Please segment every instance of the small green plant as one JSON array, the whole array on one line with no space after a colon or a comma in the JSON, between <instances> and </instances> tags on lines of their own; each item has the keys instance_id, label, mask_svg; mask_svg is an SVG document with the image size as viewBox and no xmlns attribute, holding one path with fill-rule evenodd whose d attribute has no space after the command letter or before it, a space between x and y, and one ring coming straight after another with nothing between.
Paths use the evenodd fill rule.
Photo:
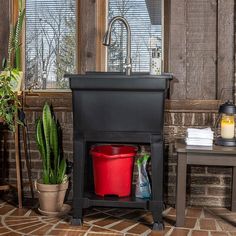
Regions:
<instances>
[{"instance_id":1,"label":"small green plant","mask_svg":"<svg viewBox=\"0 0 236 236\"><path fill-rule=\"evenodd\" d=\"M42 118L39 118L36 123L36 140L39 151L41 155L42 163L43 164L42 179L44 184L59 184L64 182L67 180L66 171L66 161L62 158L61 153L59 142L59 127L58 123L52 113L49 105L46 103L44 104Z\"/></svg>"},{"instance_id":2,"label":"small green plant","mask_svg":"<svg viewBox=\"0 0 236 236\"><path fill-rule=\"evenodd\" d=\"M17 94L14 90L13 86L15 80L17 82L19 75L20 77L18 69L6 68L0 74L0 116L8 126L11 131L15 131L15 121L16 115L18 110L19 102ZM20 123L20 121L17 122Z\"/></svg>"},{"instance_id":3,"label":"small green plant","mask_svg":"<svg viewBox=\"0 0 236 236\"><path fill-rule=\"evenodd\" d=\"M20 34L22 30L23 23L25 15L25 11L24 4L23 0L18 0L19 8L18 13L18 17L15 25L10 25L10 30L8 46L8 56L7 60L3 59L2 65L3 69L0 73L0 117L9 128L11 131L15 131L15 122L22 124L17 117L18 108L20 104L17 93L15 90L15 84L17 84L20 77L20 59L21 55L20 50Z\"/></svg>"}]
</instances>

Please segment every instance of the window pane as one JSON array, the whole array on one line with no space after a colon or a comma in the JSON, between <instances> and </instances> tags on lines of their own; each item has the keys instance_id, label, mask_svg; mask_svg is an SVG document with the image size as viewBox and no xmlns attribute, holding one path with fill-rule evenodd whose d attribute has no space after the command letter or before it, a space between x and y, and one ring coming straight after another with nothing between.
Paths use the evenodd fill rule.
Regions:
<instances>
[{"instance_id":1,"label":"window pane","mask_svg":"<svg viewBox=\"0 0 236 236\"><path fill-rule=\"evenodd\" d=\"M63 78L64 73L74 73L75 71L76 23L76 5L75 0L26 0L26 88L37 88L41 89L52 88L68 88L68 80Z\"/></svg>"},{"instance_id":2,"label":"window pane","mask_svg":"<svg viewBox=\"0 0 236 236\"><path fill-rule=\"evenodd\" d=\"M114 16L122 16L127 19L130 25L131 29L131 46L132 68L132 72L148 72L150 69L150 63L151 53L152 49L156 48L161 51L161 29L160 20L156 19L161 16L155 13L162 10L154 8L160 7L160 1L158 0L153 1L147 0L109 0L108 11L108 18L109 22ZM107 71L123 71L124 67L125 60L126 54L126 38L127 34L124 26L121 22L117 22L113 25L112 34L112 41L111 46L108 47L108 60L107 64L108 66Z\"/></svg>"}]
</instances>

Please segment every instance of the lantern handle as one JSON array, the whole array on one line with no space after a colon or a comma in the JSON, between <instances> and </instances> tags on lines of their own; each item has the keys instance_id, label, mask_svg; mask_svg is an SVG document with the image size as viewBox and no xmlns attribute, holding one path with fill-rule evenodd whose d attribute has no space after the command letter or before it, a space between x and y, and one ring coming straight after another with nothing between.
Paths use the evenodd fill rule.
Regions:
<instances>
[{"instance_id":1,"label":"lantern handle","mask_svg":"<svg viewBox=\"0 0 236 236\"><path fill-rule=\"evenodd\" d=\"M216 139L217 135L217 129L218 123L221 117L221 112L218 116L214 126L214 136Z\"/></svg>"}]
</instances>

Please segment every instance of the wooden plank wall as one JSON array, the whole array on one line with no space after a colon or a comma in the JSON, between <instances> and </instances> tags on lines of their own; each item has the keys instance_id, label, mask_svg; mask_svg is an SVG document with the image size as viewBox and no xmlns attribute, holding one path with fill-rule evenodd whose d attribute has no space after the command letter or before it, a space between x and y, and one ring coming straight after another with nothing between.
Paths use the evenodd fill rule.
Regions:
<instances>
[{"instance_id":1,"label":"wooden plank wall","mask_svg":"<svg viewBox=\"0 0 236 236\"><path fill-rule=\"evenodd\" d=\"M0 1L0 38L0 71L2 68L2 61L4 57L7 58L8 54L7 49L9 34L9 2L11 1L1 0Z\"/></svg>"},{"instance_id":2,"label":"wooden plank wall","mask_svg":"<svg viewBox=\"0 0 236 236\"><path fill-rule=\"evenodd\" d=\"M170 9L171 13L170 26L170 46L169 69L174 74L175 78L171 86L171 99L198 99L202 100L221 99L232 99L233 95L232 90L233 86L234 68L234 0L172 0Z\"/></svg>"},{"instance_id":3,"label":"wooden plank wall","mask_svg":"<svg viewBox=\"0 0 236 236\"><path fill-rule=\"evenodd\" d=\"M171 16L170 23L170 36L169 43L170 41L169 50L169 72L172 72L175 76L173 81L171 82L171 86L170 90L171 94L171 98L175 99L186 98L186 89L185 91L186 83L186 14L186 0L172 0L170 7Z\"/></svg>"},{"instance_id":4,"label":"wooden plank wall","mask_svg":"<svg viewBox=\"0 0 236 236\"><path fill-rule=\"evenodd\" d=\"M104 37L106 26L106 1L102 0L90 0L84 1L78 1L78 13L79 11L78 28L79 30L78 35L79 49L78 56L79 54L78 63L78 72L83 73L87 71L105 71L105 51L106 47L102 45L103 35Z\"/></svg>"},{"instance_id":5,"label":"wooden plank wall","mask_svg":"<svg viewBox=\"0 0 236 236\"><path fill-rule=\"evenodd\" d=\"M78 24L79 26L79 30L78 34L79 40L80 45L78 46L80 47L79 54L79 69L78 73L85 73L85 71L95 71L96 65L96 33L97 35L96 28L95 14L96 12L96 1L92 0L89 0L85 1L79 1L79 9L80 15Z\"/></svg>"},{"instance_id":6,"label":"wooden plank wall","mask_svg":"<svg viewBox=\"0 0 236 236\"><path fill-rule=\"evenodd\" d=\"M187 0L186 3L186 80L186 98L191 99L215 99L215 87L216 69L215 65L216 57L216 0L207 0L201 1L197 0Z\"/></svg>"},{"instance_id":7,"label":"wooden plank wall","mask_svg":"<svg viewBox=\"0 0 236 236\"><path fill-rule=\"evenodd\" d=\"M218 64L217 70L218 84L217 89L218 89L217 93L219 98L228 99L232 99L233 94L234 74L234 0L218 0L218 61L217 66Z\"/></svg>"}]
</instances>

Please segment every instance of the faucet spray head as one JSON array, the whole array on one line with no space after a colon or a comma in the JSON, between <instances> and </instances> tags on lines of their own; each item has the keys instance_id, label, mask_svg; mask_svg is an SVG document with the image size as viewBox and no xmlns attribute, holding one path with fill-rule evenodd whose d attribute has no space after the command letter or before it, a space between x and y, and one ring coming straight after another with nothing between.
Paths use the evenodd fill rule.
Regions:
<instances>
[{"instance_id":1,"label":"faucet spray head","mask_svg":"<svg viewBox=\"0 0 236 236\"><path fill-rule=\"evenodd\" d=\"M111 36L110 31L107 31L104 36L103 41L103 45L106 46L110 46L111 40Z\"/></svg>"}]
</instances>

